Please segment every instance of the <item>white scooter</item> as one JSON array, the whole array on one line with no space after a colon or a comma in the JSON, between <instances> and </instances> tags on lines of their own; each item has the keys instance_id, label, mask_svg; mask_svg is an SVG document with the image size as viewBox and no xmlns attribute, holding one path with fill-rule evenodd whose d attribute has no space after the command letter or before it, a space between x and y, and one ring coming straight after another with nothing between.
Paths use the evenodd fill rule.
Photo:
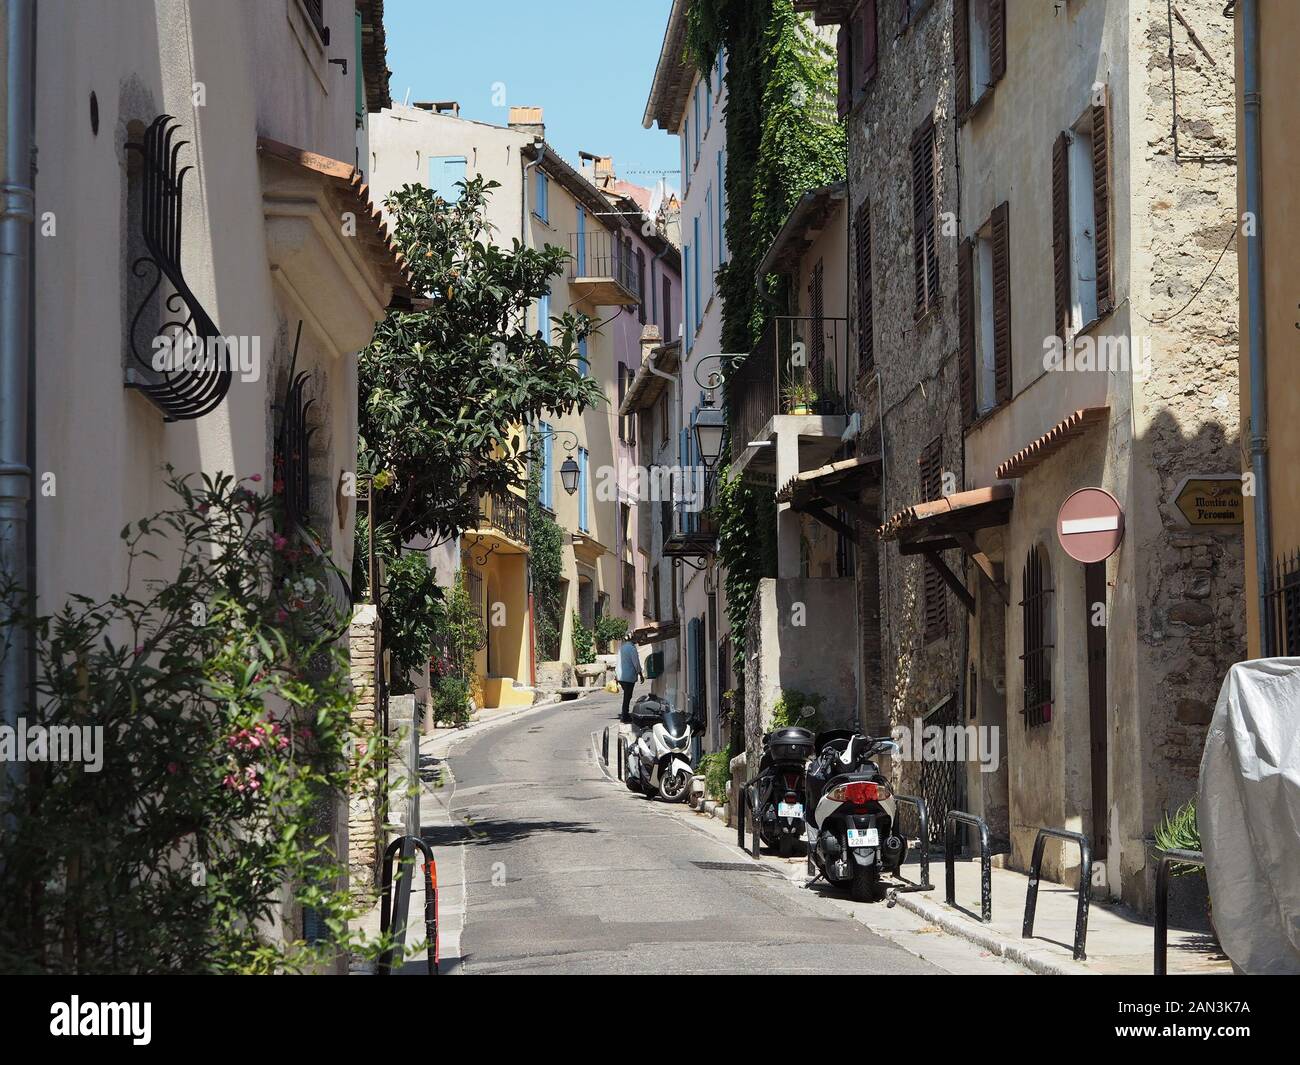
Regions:
<instances>
[{"instance_id":1,"label":"white scooter","mask_svg":"<svg viewBox=\"0 0 1300 1065\"><path fill-rule=\"evenodd\" d=\"M653 697L642 697L632 709L634 739L627 753L625 784L631 790L650 796L657 795L667 802L683 802L688 795L693 772L689 758L692 730L685 713Z\"/></svg>"}]
</instances>

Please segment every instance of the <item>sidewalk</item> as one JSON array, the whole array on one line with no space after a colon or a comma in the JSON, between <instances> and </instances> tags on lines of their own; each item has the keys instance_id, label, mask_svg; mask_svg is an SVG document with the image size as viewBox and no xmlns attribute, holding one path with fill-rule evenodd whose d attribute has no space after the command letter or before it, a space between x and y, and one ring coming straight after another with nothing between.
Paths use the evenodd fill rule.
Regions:
<instances>
[{"instance_id":1,"label":"sidewalk","mask_svg":"<svg viewBox=\"0 0 1300 1065\"><path fill-rule=\"evenodd\" d=\"M955 861L955 908L945 903L945 866L941 851L930 856L930 877L934 891L898 893L896 903L950 932L1042 974L1151 974L1153 970L1154 923L1119 903L1101 902L1094 897L1089 906L1085 961L1076 963L1072 958L1078 897L1075 887L1040 880L1033 939L1022 939L1022 925L1029 878L1025 874L995 867L991 871L992 922L980 923L980 860ZM1230 974L1233 968L1206 933L1168 929L1168 970L1171 975ZM919 862L912 851L903 867L903 876L914 884L920 881Z\"/></svg>"}]
</instances>

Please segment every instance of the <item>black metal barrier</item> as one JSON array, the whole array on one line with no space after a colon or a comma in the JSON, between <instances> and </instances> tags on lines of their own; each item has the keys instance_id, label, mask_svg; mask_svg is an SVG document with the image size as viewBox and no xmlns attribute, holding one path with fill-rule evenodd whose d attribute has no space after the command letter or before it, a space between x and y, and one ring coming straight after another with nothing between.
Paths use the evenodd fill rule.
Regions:
<instances>
[{"instance_id":1,"label":"black metal barrier","mask_svg":"<svg viewBox=\"0 0 1300 1065\"><path fill-rule=\"evenodd\" d=\"M1032 856L1021 938L1032 938L1040 874L1040 869L1046 841L1048 837L1075 842L1079 845L1081 861L1073 954L1074 960L1086 960L1085 946L1086 942L1092 864L1090 842L1085 834L1060 829L1043 827L1038 830Z\"/></svg>"},{"instance_id":2,"label":"black metal barrier","mask_svg":"<svg viewBox=\"0 0 1300 1065\"><path fill-rule=\"evenodd\" d=\"M607 768L609 763L609 727L607 726L603 729L602 748L602 762Z\"/></svg>"},{"instance_id":3,"label":"black metal barrier","mask_svg":"<svg viewBox=\"0 0 1300 1065\"><path fill-rule=\"evenodd\" d=\"M1154 975L1167 975L1168 890L1169 866L1174 863L1199 866L1204 868L1206 864L1203 852L1177 849L1165 850L1156 848L1153 853L1157 860L1154 937Z\"/></svg>"},{"instance_id":4,"label":"black metal barrier","mask_svg":"<svg viewBox=\"0 0 1300 1065\"><path fill-rule=\"evenodd\" d=\"M391 975L394 954L404 947L411 888L414 878L404 870L399 871L394 901L393 858L401 851L400 861L403 865L414 858L414 849L418 848L424 856L425 892L425 918L427 942L427 966L429 975L437 975L439 962L437 887L436 863L430 848L422 839L412 836L403 836L390 843L384 854L381 906L381 935L395 927L396 942L378 960L377 975Z\"/></svg>"},{"instance_id":5,"label":"black metal barrier","mask_svg":"<svg viewBox=\"0 0 1300 1065\"><path fill-rule=\"evenodd\" d=\"M740 849L745 850L744 832L745 828L745 818L747 802L746 790L745 785L741 784L736 786L737 799L735 804L736 808L734 814L736 819L737 837L737 845Z\"/></svg>"},{"instance_id":6,"label":"black metal barrier","mask_svg":"<svg viewBox=\"0 0 1300 1065\"><path fill-rule=\"evenodd\" d=\"M981 922L991 924L991 857L988 826L979 816L964 811L948 810L945 821L946 902L955 906L955 823L959 822L979 829L981 856Z\"/></svg>"},{"instance_id":7,"label":"black metal barrier","mask_svg":"<svg viewBox=\"0 0 1300 1065\"><path fill-rule=\"evenodd\" d=\"M617 762L617 776L621 782L625 776L625 760L626 756L625 745L625 739L620 731L617 740L617 750L616 754Z\"/></svg>"},{"instance_id":8,"label":"black metal barrier","mask_svg":"<svg viewBox=\"0 0 1300 1065\"><path fill-rule=\"evenodd\" d=\"M929 853L928 814L926 805L923 798L894 794L896 802L911 806L916 809L919 829L919 850L920 882L893 889L898 892L930 891L934 889L929 877ZM897 824L893 827L901 837L902 833Z\"/></svg>"}]
</instances>

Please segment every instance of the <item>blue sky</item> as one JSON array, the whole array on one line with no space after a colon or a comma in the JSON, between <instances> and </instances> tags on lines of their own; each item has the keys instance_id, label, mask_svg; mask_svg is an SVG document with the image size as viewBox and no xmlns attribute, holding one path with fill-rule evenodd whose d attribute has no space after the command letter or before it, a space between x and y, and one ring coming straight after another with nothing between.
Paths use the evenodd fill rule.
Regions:
<instances>
[{"instance_id":1,"label":"blue sky","mask_svg":"<svg viewBox=\"0 0 1300 1065\"><path fill-rule=\"evenodd\" d=\"M643 130L641 123L672 0L386 0L385 14L391 94L399 102L410 92L410 101L458 100L463 117L505 126L509 105L543 106L548 142L576 166L579 150L613 156L618 177L652 188L663 170L670 187L680 188L677 139L660 129ZM494 84L504 85L505 106L494 106Z\"/></svg>"}]
</instances>

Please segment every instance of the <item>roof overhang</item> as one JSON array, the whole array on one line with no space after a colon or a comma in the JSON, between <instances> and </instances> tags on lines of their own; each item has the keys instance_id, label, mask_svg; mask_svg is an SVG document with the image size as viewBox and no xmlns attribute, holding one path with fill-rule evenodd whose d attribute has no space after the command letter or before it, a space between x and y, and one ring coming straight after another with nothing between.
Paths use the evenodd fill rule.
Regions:
<instances>
[{"instance_id":1,"label":"roof overhang","mask_svg":"<svg viewBox=\"0 0 1300 1065\"><path fill-rule=\"evenodd\" d=\"M1014 490L1011 485L997 484L991 486L953 494L939 499L916 504L892 515L878 530L879 539L899 541L901 554L921 553L928 549L944 550L961 546L957 541L958 537L1007 523L1014 500Z\"/></svg>"},{"instance_id":2,"label":"roof overhang","mask_svg":"<svg viewBox=\"0 0 1300 1065\"><path fill-rule=\"evenodd\" d=\"M1029 471L1047 459L1072 439L1088 431L1092 427L1108 420L1109 410L1108 406L1096 406L1077 410L996 467L995 476L1002 480L1023 477Z\"/></svg>"},{"instance_id":3,"label":"roof overhang","mask_svg":"<svg viewBox=\"0 0 1300 1065\"><path fill-rule=\"evenodd\" d=\"M656 123L669 133L676 134L681 126L696 72L686 59L687 16L690 0L673 0L661 49L643 119L643 127L649 129Z\"/></svg>"},{"instance_id":4,"label":"roof overhang","mask_svg":"<svg viewBox=\"0 0 1300 1065\"><path fill-rule=\"evenodd\" d=\"M362 56L367 112L375 113L392 106L390 91L390 72L386 62L386 40L384 24L384 0L356 0L356 10L361 14Z\"/></svg>"},{"instance_id":5,"label":"roof overhang","mask_svg":"<svg viewBox=\"0 0 1300 1065\"><path fill-rule=\"evenodd\" d=\"M619 414L625 417L653 407L670 381L660 374L673 374L680 368L681 341L675 341L653 349L638 369L619 409Z\"/></svg>"},{"instance_id":6,"label":"roof overhang","mask_svg":"<svg viewBox=\"0 0 1300 1065\"><path fill-rule=\"evenodd\" d=\"M535 142L524 145L521 151L524 157L530 161L541 160L538 164L541 170L567 190L579 203L607 229L620 228L609 223L609 202L601 192L577 170L573 167L550 145L543 141L541 150Z\"/></svg>"},{"instance_id":7,"label":"roof overhang","mask_svg":"<svg viewBox=\"0 0 1300 1065\"><path fill-rule=\"evenodd\" d=\"M814 241L818 234L825 229L838 210L842 208L847 198L847 182L841 181L810 190L802 195L786 219L756 270L757 277L764 277L770 274L790 272Z\"/></svg>"},{"instance_id":8,"label":"roof overhang","mask_svg":"<svg viewBox=\"0 0 1300 1065\"><path fill-rule=\"evenodd\" d=\"M877 520L875 505L880 488L882 464L879 456L863 456L838 461L796 475L776 492L776 502L789 504L792 510L809 515L854 541L858 541L857 526L843 520L836 512L843 511L857 522L869 527ZM863 500L864 494L872 497L869 503Z\"/></svg>"},{"instance_id":9,"label":"roof overhang","mask_svg":"<svg viewBox=\"0 0 1300 1065\"><path fill-rule=\"evenodd\" d=\"M860 0L794 0L793 6L795 11L802 13L806 12L814 14L814 22L818 25L833 25L847 21Z\"/></svg>"},{"instance_id":10,"label":"roof overhang","mask_svg":"<svg viewBox=\"0 0 1300 1065\"><path fill-rule=\"evenodd\" d=\"M630 632L628 636L635 644L642 645L661 642L669 642L678 638L680 631L680 622L674 621L666 623L641 627Z\"/></svg>"}]
</instances>

